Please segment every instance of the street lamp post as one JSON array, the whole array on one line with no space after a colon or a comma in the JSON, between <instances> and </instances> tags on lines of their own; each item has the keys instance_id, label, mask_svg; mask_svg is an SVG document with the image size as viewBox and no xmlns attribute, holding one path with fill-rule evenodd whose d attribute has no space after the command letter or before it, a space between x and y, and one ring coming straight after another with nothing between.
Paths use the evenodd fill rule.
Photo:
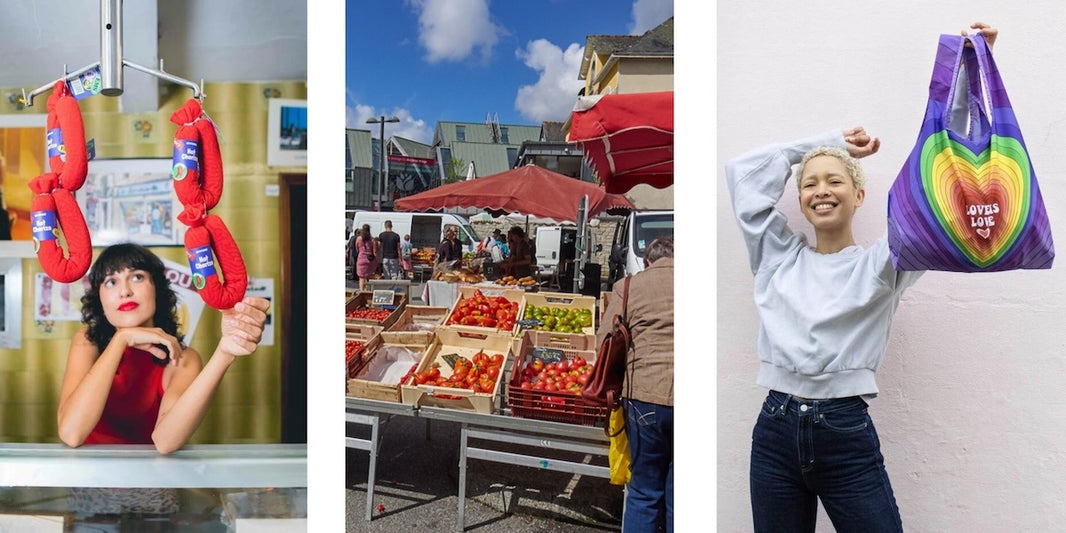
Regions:
<instances>
[{"instance_id":1,"label":"street lamp post","mask_svg":"<svg viewBox=\"0 0 1066 533\"><path fill-rule=\"evenodd\" d=\"M400 122L399 118L395 116L389 117L387 120L383 114L381 116L368 119L365 123L372 124L380 123L379 166L379 182L380 186L378 195L379 201L378 209L380 210L384 205L386 194L386 178L384 169L385 165L386 151L384 143L384 131L385 123L393 123Z\"/></svg>"}]
</instances>

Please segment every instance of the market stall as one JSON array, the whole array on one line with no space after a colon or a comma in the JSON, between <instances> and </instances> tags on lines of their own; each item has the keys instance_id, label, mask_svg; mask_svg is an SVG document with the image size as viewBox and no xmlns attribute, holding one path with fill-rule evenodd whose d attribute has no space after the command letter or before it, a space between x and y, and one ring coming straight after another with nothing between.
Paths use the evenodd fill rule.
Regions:
<instances>
[{"instance_id":1,"label":"market stall","mask_svg":"<svg viewBox=\"0 0 1066 533\"><path fill-rule=\"evenodd\" d=\"M467 460L481 460L609 479L609 468L588 464L587 460L564 460L539 452L514 453L510 444L544 448L542 452L563 450L585 455L606 456L610 445L604 431L607 409L586 404L579 393L594 364L595 298L571 294L504 290L492 296L475 286L461 287L457 301L449 308L430 307L418 312L422 320L383 316L381 322L391 325L357 341L356 349L349 356L346 406L348 423L371 427L369 439L346 438L347 447L369 452L367 520L371 519L376 466L380 453L380 433L383 422L396 415L461 424L458 529L463 531ZM481 318L488 315L500 318L496 322Z\"/></svg>"}]
</instances>

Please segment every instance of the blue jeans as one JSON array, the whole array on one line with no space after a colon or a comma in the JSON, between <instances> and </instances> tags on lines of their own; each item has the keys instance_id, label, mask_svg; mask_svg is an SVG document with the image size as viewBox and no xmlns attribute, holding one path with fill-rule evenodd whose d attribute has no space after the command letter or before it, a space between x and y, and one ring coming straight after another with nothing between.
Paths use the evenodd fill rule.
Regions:
<instances>
[{"instance_id":1,"label":"blue jeans","mask_svg":"<svg viewBox=\"0 0 1066 533\"><path fill-rule=\"evenodd\" d=\"M384 279L395 280L400 279L400 263L398 258L382 258L383 277Z\"/></svg>"},{"instance_id":2,"label":"blue jeans","mask_svg":"<svg viewBox=\"0 0 1066 533\"><path fill-rule=\"evenodd\" d=\"M751 501L756 532L814 532L816 523L818 499L822 502L837 532L902 532L901 520L883 460L876 431L867 411L867 404L859 397L808 401L771 390L762 407L752 437L750 476Z\"/></svg>"},{"instance_id":3,"label":"blue jeans","mask_svg":"<svg viewBox=\"0 0 1066 533\"><path fill-rule=\"evenodd\" d=\"M626 400L626 430L631 460L631 478L627 485L623 517L623 533L640 532L673 531L673 407L631 400Z\"/></svg>"}]
</instances>

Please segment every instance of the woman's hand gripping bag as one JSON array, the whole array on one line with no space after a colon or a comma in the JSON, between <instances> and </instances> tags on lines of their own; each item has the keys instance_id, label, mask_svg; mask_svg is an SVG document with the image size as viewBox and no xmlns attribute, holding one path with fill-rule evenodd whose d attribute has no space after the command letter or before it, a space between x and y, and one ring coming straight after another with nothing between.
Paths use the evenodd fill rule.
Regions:
<instances>
[{"instance_id":1,"label":"woman's hand gripping bag","mask_svg":"<svg viewBox=\"0 0 1066 533\"><path fill-rule=\"evenodd\" d=\"M1021 269L1046 269L1052 266L1054 251L1050 226L1036 178L1024 141L988 46L981 35L941 35L930 87L928 104L918 141L888 193L888 238L894 266L898 270L933 270L967 272L987 272ZM950 115L959 90L967 91L967 131L952 131ZM956 84L965 75L966 84Z\"/></svg>"}]
</instances>

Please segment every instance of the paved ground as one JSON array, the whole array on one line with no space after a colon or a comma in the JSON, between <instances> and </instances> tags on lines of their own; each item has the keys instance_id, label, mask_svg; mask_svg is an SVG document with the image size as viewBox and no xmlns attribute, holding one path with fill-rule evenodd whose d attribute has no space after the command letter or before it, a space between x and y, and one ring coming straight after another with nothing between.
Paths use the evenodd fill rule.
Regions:
<instances>
[{"instance_id":1,"label":"paved ground","mask_svg":"<svg viewBox=\"0 0 1066 533\"><path fill-rule=\"evenodd\" d=\"M457 531L458 499L459 424L433 420L427 440L427 420L396 415L388 421L382 430L375 486L373 520L365 522L368 452L348 448L346 471L346 513L347 531ZM605 479L469 459L465 513L466 531L504 532L599 532L620 530L623 496L622 487L610 485ZM559 457L605 465L606 459L559 451ZM368 438L369 428L350 425L348 436ZM514 445L512 451L521 452L521 446Z\"/></svg>"}]
</instances>

